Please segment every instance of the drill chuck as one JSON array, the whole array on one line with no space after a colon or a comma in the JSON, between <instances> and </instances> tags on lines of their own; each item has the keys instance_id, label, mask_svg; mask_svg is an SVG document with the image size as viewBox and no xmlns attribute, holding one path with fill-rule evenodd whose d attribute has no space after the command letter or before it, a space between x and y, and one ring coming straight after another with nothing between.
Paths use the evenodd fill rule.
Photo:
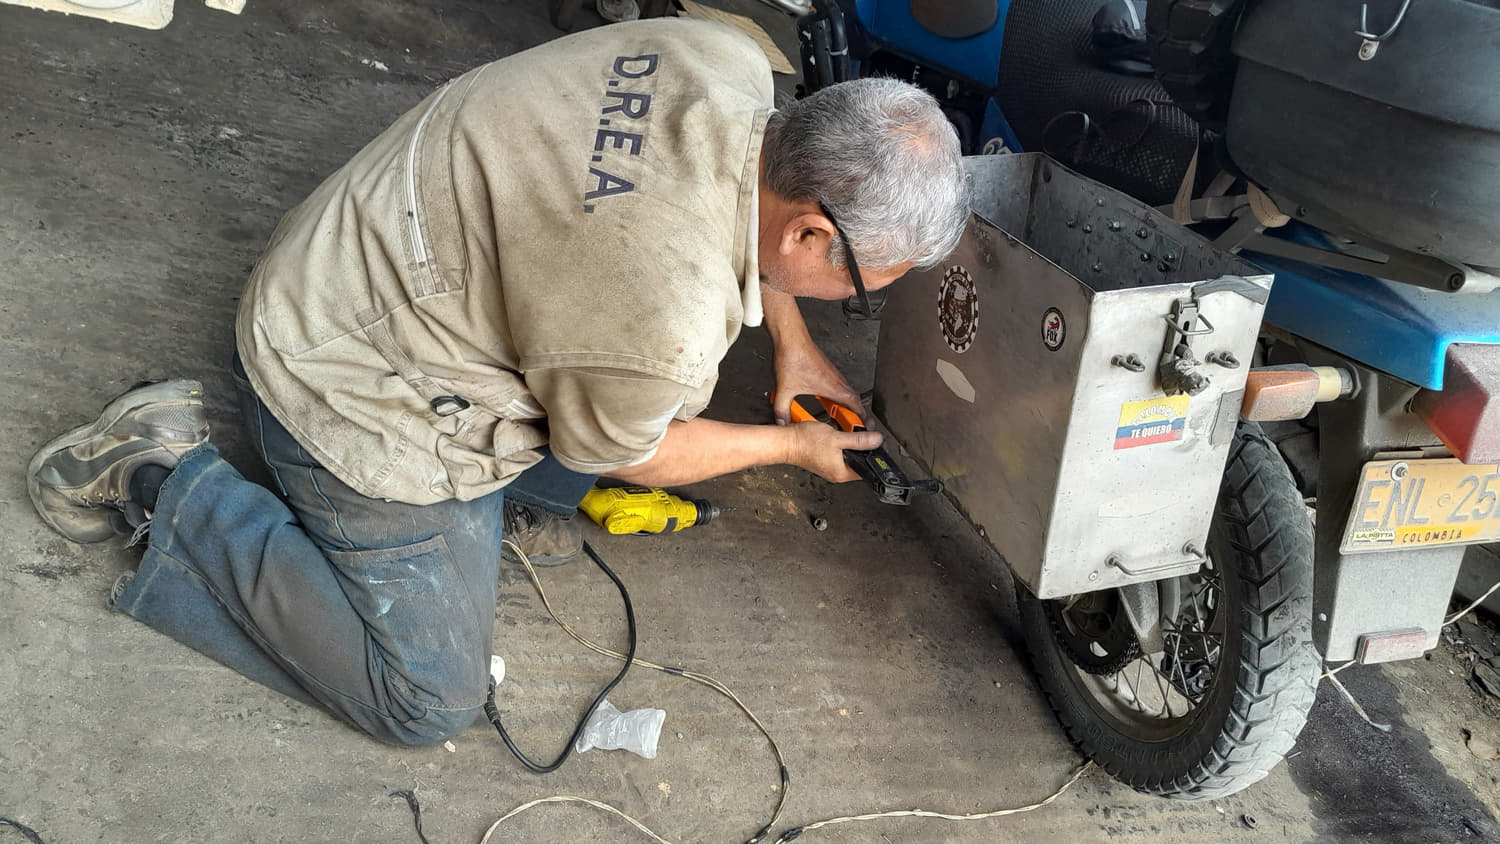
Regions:
<instances>
[{"instance_id":1,"label":"drill chuck","mask_svg":"<svg viewBox=\"0 0 1500 844\"><path fill-rule=\"evenodd\" d=\"M697 514L694 524L699 525L707 524L721 513L721 509L704 500L698 499L694 499L690 502L695 506Z\"/></svg>"}]
</instances>

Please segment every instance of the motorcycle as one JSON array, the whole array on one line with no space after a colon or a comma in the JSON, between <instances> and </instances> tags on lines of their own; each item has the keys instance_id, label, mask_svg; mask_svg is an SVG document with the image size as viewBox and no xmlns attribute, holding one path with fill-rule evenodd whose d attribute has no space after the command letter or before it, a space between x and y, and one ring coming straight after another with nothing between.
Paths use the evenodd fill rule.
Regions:
<instances>
[{"instance_id":1,"label":"motorcycle","mask_svg":"<svg viewBox=\"0 0 1500 844\"><path fill-rule=\"evenodd\" d=\"M1466 545L1500 540L1500 276L1500 189L1500 100L1489 89L1500 55L1484 38L1500 24L1498 4L1482 0L1299 3L1295 0L819 0L798 23L806 91L862 76L895 75L931 90L958 131L974 186L974 218L953 258L890 289L879 342L874 410L907 452L944 483L949 496L1011 566L1032 663L1062 725L1085 754L1129 786L1173 799L1231 795L1264 777L1294 746L1326 666L1416 658L1436 646Z\"/></svg>"}]
</instances>

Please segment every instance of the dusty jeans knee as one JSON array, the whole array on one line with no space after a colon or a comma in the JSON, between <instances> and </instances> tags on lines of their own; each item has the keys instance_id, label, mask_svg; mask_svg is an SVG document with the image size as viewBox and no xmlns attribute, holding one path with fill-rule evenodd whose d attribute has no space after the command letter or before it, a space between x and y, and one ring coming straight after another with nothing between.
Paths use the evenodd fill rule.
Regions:
<instances>
[{"instance_id":1,"label":"dusty jeans knee","mask_svg":"<svg viewBox=\"0 0 1500 844\"><path fill-rule=\"evenodd\" d=\"M246 480L208 445L186 455L162 488L141 570L116 603L117 608L256 680L299 699L315 701L376 738L402 744L438 743L467 727L480 712L487 692L500 555L503 494L423 506L365 498L313 460L250 392L243 401L251 431L271 471L275 492Z\"/></svg>"}]
</instances>

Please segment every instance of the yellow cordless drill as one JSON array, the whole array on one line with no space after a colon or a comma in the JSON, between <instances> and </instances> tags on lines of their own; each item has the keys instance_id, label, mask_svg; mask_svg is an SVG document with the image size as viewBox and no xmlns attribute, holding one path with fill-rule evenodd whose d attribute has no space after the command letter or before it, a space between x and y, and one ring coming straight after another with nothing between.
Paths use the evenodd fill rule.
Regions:
<instances>
[{"instance_id":1,"label":"yellow cordless drill","mask_svg":"<svg viewBox=\"0 0 1500 844\"><path fill-rule=\"evenodd\" d=\"M706 524L723 511L704 500L685 500L658 488L628 486L612 488L594 488L581 499L580 507L591 519L613 534L648 534L679 531L690 526Z\"/></svg>"}]
</instances>

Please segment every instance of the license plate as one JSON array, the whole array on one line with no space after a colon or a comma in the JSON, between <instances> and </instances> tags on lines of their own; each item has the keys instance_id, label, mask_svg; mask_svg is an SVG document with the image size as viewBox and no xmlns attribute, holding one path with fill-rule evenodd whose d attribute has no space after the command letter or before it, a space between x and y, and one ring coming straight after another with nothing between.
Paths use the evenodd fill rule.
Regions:
<instances>
[{"instance_id":1,"label":"license plate","mask_svg":"<svg viewBox=\"0 0 1500 844\"><path fill-rule=\"evenodd\" d=\"M1480 543L1500 540L1500 465L1467 465L1455 459L1373 461L1365 465L1340 550L1346 554Z\"/></svg>"}]
</instances>

